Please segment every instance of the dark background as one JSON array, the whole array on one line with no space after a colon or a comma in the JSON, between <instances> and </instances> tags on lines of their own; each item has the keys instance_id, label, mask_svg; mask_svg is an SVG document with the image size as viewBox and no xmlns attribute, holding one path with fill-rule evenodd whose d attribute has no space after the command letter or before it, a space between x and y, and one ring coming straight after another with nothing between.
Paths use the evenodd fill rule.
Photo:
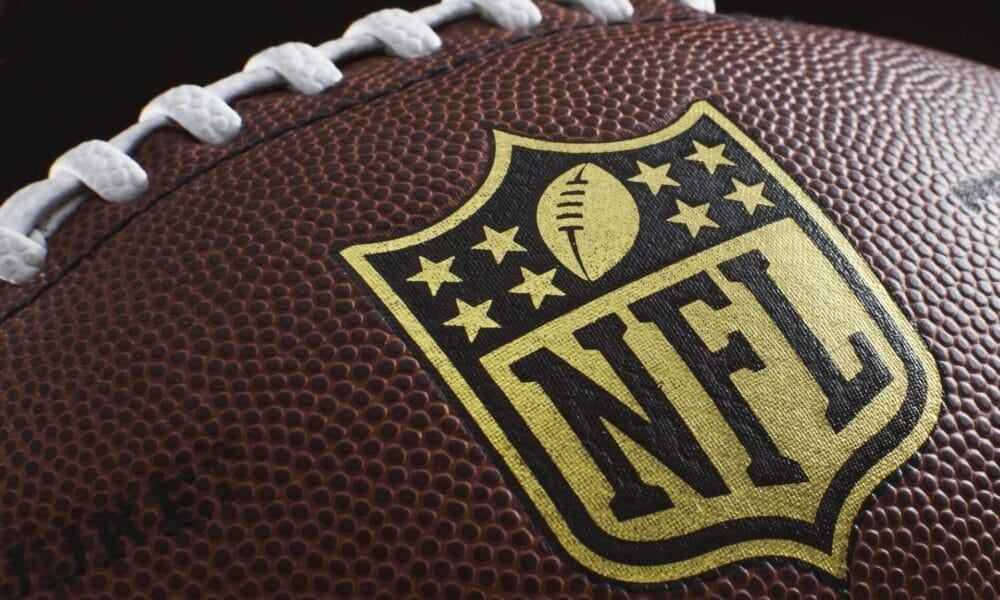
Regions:
<instances>
[{"instance_id":1,"label":"dark background","mask_svg":"<svg viewBox=\"0 0 1000 600\"><path fill-rule=\"evenodd\" d=\"M106 139L134 122L147 101L165 89L183 83L205 84L242 68L247 57L268 46L291 40L319 43L339 36L350 22L373 10L394 6L415 9L433 0L145 0L0 0L0 201L25 184L45 176L50 162L65 150L86 139ZM910 41L1000 66L1000 0L956 0L952 2L913 0L717 0L720 13L737 12L845 27Z\"/></svg>"}]
</instances>

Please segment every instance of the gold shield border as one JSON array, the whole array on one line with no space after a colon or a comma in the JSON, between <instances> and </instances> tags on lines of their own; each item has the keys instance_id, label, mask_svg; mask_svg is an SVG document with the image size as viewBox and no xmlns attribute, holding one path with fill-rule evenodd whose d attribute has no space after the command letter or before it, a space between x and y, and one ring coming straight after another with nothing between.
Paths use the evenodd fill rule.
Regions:
<instances>
[{"instance_id":1,"label":"gold shield border","mask_svg":"<svg viewBox=\"0 0 1000 600\"><path fill-rule=\"evenodd\" d=\"M808 562L843 580L847 573L847 553L852 523L865 498L886 477L916 451L934 428L941 405L941 384L936 364L922 339L859 253L796 182L761 148L723 114L706 101L698 101L665 129L640 137L614 142L548 142L494 130L494 160L485 181L474 195L447 218L423 230L394 240L349 246L340 255L356 271L409 334L509 468L560 545L577 563L601 576L615 580L634 583L656 583L684 579L721 566L755 558L779 556ZM632 150L666 141L691 128L701 117L707 117L726 132L770 173L824 232L872 292L927 374L927 395L922 416L906 437L857 481L839 510L830 554L803 543L781 539L758 539L739 542L675 563L639 566L611 561L591 550L573 534L564 518L484 404L411 311L367 260L368 255L387 253L423 243L446 232L473 215L493 197L507 173L515 146L538 151L577 154L607 153Z\"/></svg>"}]
</instances>

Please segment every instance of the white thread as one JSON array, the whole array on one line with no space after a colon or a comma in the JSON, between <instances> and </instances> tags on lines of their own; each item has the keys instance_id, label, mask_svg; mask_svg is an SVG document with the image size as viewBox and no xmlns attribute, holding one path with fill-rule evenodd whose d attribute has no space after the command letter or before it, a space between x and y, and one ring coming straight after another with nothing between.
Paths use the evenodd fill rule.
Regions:
<instances>
[{"instance_id":1,"label":"white thread","mask_svg":"<svg viewBox=\"0 0 1000 600\"><path fill-rule=\"evenodd\" d=\"M44 245L18 232L5 228L0 227L0 278L11 283L19 285L27 282L34 277L43 265L46 253L46 249Z\"/></svg>"},{"instance_id":2,"label":"white thread","mask_svg":"<svg viewBox=\"0 0 1000 600\"><path fill-rule=\"evenodd\" d=\"M54 162L49 178L30 184L16 192L0 205L0 280L23 285L41 271L46 251L45 238L55 232L85 198L88 187L107 201L122 202L136 198L148 185L146 172L128 155L156 128L174 123L202 142L217 144L229 142L241 129L241 117L227 104L238 98L283 85L301 93L318 93L342 80L337 64L381 49L406 58L423 57L442 46L435 28L460 19L477 16L508 30L525 29L538 25L543 18L533 0L445 0L412 13L392 9L375 13L356 22L343 37L312 48L304 44L292 43L267 49L251 58L242 72L230 75L205 87L179 86L166 91L144 107L138 122L107 142L87 141ZM578 7L610 22L625 21L633 15L630 0L557 0ZM714 12L714 0L678 0L683 4L708 12Z\"/></svg>"},{"instance_id":3,"label":"white thread","mask_svg":"<svg viewBox=\"0 0 1000 600\"><path fill-rule=\"evenodd\" d=\"M716 11L715 0L680 0L680 3L696 10L703 12L714 14Z\"/></svg>"},{"instance_id":4,"label":"white thread","mask_svg":"<svg viewBox=\"0 0 1000 600\"><path fill-rule=\"evenodd\" d=\"M228 142L238 134L242 125L241 117L220 97L204 88L194 85L182 85L173 88L156 97L145 106L139 117L140 122L163 117L168 118L181 126L201 142L216 145Z\"/></svg>"},{"instance_id":5,"label":"white thread","mask_svg":"<svg viewBox=\"0 0 1000 600\"><path fill-rule=\"evenodd\" d=\"M532 0L443 0L443 4L453 4L462 2L474 7L479 17L506 30L530 29L542 23L542 14Z\"/></svg>"},{"instance_id":6,"label":"white thread","mask_svg":"<svg viewBox=\"0 0 1000 600\"><path fill-rule=\"evenodd\" d=\"M91 140L80 144L56 159L50 168L49 179L65 177L79 181L100 197L112 203L122 203L134 199L148 188L148 175L137 162L125 153L105 141Z\"/></svg>"},{"instance_id":7,"label":"white thread","mask_svg":"<svg viewBox=\"0 0 1000 600\"><path fill-rule=\"evenodd\" d=\"M264 68L273 70L279 74L294 92L311 95L319 93L338 83L343 77L339 69L313 46L299 42L290 42L267 49L250 58L244 68L244 72Z\"/></svg>"},{"instance_id":8,"label":"white thread","mask_svg":"<svg viewBox=\"0 0 1000 600\"><path fill-rule=\"evenodd\" d=\"M352 24L344 34L344 38L361 37L369 37L378 40L389 53L404 58L420 58L426 56L439 49L442 43L440 38L431 26L412 13L399 9L385 9L366 16Z\"/></svg>"}]
</instances>

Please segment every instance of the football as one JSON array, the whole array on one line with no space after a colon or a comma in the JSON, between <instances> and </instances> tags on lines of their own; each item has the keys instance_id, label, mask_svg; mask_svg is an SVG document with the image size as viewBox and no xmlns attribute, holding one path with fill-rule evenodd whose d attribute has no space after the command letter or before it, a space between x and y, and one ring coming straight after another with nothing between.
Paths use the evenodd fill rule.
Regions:
<instances>
[{"instance_id":1,"label":"football","mask_svg":"<svg viewBox=\"0 0 1000 600\"><path fill-rule=\"evenodd\" d=\"M56 158L46 177L13 193L0 210L0 598L879 598L992 599L1000 584L1000 71L913 45L844 30L715 12L711 0L447 0L415 11L376 11L328 42L262 48L241 71L209 84L175 86L149 102L134 125L108 140L85 141Z\"/></svg>"},{"instance_id":2,"label":"football","mask_svg":"<svg viewBox=\"0 0 1000 600\"><path fill-rule=\"evenodd\" d=\"M572 168L554 181L545 191L538 203L537 214L537 226L539 234L552 253L565 268L579 277L592 281L598 279L620 262L632 247L639 230L639 213L632 195L620 180L597 165L587 163Z\"/></svg>"}]
</instances>

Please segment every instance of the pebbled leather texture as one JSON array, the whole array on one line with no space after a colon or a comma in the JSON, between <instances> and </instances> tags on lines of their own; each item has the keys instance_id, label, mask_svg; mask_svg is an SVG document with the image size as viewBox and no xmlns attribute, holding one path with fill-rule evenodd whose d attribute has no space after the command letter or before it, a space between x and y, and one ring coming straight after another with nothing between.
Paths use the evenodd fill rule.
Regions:
<instances>
[{"instance_id":1,"label":"pebbled leather texture","mask_svg":"<svg viewBox=\"0 0 1000 600\"><path fill-rule=\"evenodd\" d=\"M638 3L634 22L608 26L572 9L540 2L547 21L537 32L512 34L472 20L442 29L442 51L418 61L376 56L344 67L345 82L316 97L277 92L235 103L245 128L231 144L211 148L168 128L156 133L135 155L150 174L150 190L136 203L115 206L92 199L53 237L44 277L24 287L0 287L0 479L0 558L24 554L33 597L511 597L722 597L993 598L1000 587L1000 407L1000 204L962 191L1000 172L1000 73L928 50L848 32L741 17L713 17L650 0ZM805 565L768 560L721 569L681 583L636 592L593 580L559 558L425 371L362 293L328 258L333 240L384 240L438 221L473 192L489 164L489 129L566 141L618 140L661 128L694 101L708 99L758 141L802 185L866 258L912 320L938 360L945 386L944 412L924 448L871 496L856 521L847 583L833 581ZM92 524L126 513L136 526L118 553L106 552ZM80 525L87 568L74 577L76 548L60 547L61 530ZM10 569L0 572L0 597L12 595L26 584Z\"/></svg>"}]
</instances>

